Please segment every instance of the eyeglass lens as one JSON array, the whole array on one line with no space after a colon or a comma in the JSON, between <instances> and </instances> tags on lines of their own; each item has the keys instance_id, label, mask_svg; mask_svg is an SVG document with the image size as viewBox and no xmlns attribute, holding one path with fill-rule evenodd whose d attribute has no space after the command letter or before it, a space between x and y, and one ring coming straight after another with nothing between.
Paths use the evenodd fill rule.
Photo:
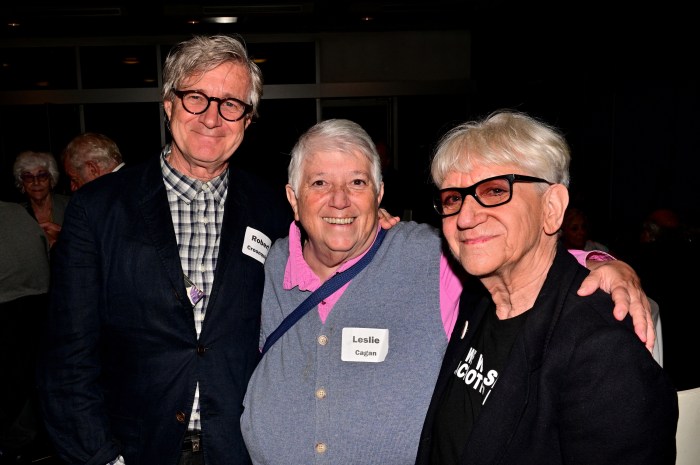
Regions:
<instances>
[{"instance_id":1,"label":"eyeglass lens","mask_svg":"<svg viewBox=\"0 0 700 465\"><path fill-rule=\"evenodd\" d=\"M485 179L471 186L462 188L447 188L439 191L435 199L434 206L437 212L442 216L449 216L457 214L461 209L467 195L472 195L479 204L484 207L495 207L509 202L512 197L513 183L517 182L536 183L546 183L550 185L553 183L545 179L525 175L515 174L508 174Z\"/></svg>"},{"instance_id":2,"label":"eyeglass lens","mask_svg":"<svg viewBox=\"0 0 700 465\"><path fill-rule=\"evenodd\" d=\"M441 191L439 204L442 215L450 215L459 212L466 196L471 195L483 206L488 207L497 206L506 203L510 200L512 191L512 186L509 178L504 177L502 178L488 179L474 185L469 188L459 189L452 189Z\"/></svg>"},{"instance_id":3,"label":"eyeglass lens","mask_svg":"<svg viewBox=\"0 0 700 465\"><path fill-rule=\"evenodd\" d=\"M212 101L219 103L219 112L224 119L233 121L241 118L247 111L247 107L241 102L233 98L221 99L214 97L210 97L200 92L188 92L181 95L182 102L185 109L189 112L195 114L200 114L206 111Z\"/></svg>"},{"instance_id":4,"label":"eyeglass lens","mask_svg":"<svg viewBox=\"0 0 700 465\"><path fill-rule=\"evenodd\" d=\"M32 182L44 182L50 179L50 175L48 172L42 171L35 175L31 173L25 172L27 173L22 173L20 177L23 182L31 183Z\"/></svg>"}]
</instances>

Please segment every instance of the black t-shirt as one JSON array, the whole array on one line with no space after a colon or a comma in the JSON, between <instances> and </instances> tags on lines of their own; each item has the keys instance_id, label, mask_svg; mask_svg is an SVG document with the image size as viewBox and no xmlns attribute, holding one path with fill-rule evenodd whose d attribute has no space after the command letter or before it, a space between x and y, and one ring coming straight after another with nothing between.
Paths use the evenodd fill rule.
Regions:
<instances>
[{"instance_id":1,"label":"black t-shirt","mask_svg":"<svg viewBox=\"0 0 700 465\"><path fill-rule=\"evenodd\" d=\"M439 402L432 434L431 465L448 465L457 464L470 433L483 406L497 383L499 372L505 365L513 344L526 318L527 312L512 318L501 320L497 318L493 303L476 331L472 344L468 347L458 363ZM457 337L458 332L454 332L452 337Z\"/></svg>"}]
</instances>

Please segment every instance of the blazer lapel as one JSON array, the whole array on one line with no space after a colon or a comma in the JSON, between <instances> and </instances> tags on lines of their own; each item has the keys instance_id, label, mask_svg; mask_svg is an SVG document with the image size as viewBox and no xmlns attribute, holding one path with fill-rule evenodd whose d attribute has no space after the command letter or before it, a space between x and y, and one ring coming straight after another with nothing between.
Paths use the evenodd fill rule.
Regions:
<instances>
[{"instance_id":1,"label":"blazer lapel","mask_svg":"<svg viewBox=\"0 0 700 465\"><path fill-rule=\"evenodd\" d=\"M436 411L449 379L451 378L458 361L463 355L470 343L477 327L489 306L490 297L481 284L476 278L468 277L460 297L459 310L458 316L447 347L426 416L421 441L431 438L432 432L432 425L434 424ZM430 454L428 450L423 450L420 455Z\"/></svg>"},{"instance_id":2,"label":"blazer lapel","mask_svg":"<svg viewBox=\"0 0 700 465\"><path fill-rule=\"evenodd\" d=\"M242 188L244 184L237 178L237 170L229 167L229 183L219 245L219 251L213 285L209 301L207 305L207 314L215 311L217 299L223 285L233 286L237 283L224 281L224 276L241 276L241 274L226 269L230 266L234 266L238 261L231 259L241 254L241 248L244 241L245 225L249 223L248 205L252 205L252 200L248 199L248 193Z\"/></svg>"},{"instance_id":3,"label":"blazer lapel","mask_svg":"<svg viewBox=\"0 0 700 465\"><path fill-rule=\"evenodd\" d=\"M576 260L565 250L560 248L550 269L536 301L529 313L520 334L515 341L508 361L499 378L498 386L492 393L482 410L460 461L472 465L497 463L507 451L528 405L529 400L536 400L539 383L537 377L545 355L552 332L561 313L569 289L574 285L576 274L576 267L567 266L567 262Z\"/></svg>"},{"instance_id":4,"label":"blazer lapel","mask_svg":"<svg viewBox=\"0 0 700 465\"><path fill-rule=\"evenodd\" d=\"M478 289L467 289L466 286L460 298L459 313L452 333L450 337L450 341L446 350L439 376L437 382L434 397L439 399L459 360L463 356L466 349L470 344L475 332L489 306L491 301L489 296L483 288Z\"/></svg>"},{"instance_id":5,"label":"blazer lapel","mask_svg":"<svg viewBox=\"0 0 700 465\"><path fill-rule=\"evenodd\" d=\"M531 393L529 388L532 371L527 359L527 352L523 339L519 336L514 343L508 363L501 372L497 385L484 405L475 424L475 428L470 436L460 461L472 465L498 463L501 456L505 453L527 405L528 397Z\"/></svg>"},{"instance_id":6,"label":"blazer lapel","mask_svg":"<svg viewBox=\"0 0 700 465\"><path fill-rule=\"evenodd\" d=\"M137 203L144 221L146 232L154 245L161 259L161 263L179 298L184 304L189 305L189 301L186 294L184 283L184 278L173 224L158 156L152 163L148 163L139 181L136 192L140 192Z\"/></svg>"}]
</instances>

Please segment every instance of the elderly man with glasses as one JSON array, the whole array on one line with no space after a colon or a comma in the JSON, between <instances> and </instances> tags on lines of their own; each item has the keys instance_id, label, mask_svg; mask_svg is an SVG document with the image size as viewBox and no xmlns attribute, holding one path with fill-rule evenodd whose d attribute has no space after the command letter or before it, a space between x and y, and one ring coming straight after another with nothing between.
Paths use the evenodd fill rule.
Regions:
<instances>
[{"instance_id":1,"label":"elderly man with glasses","mask_svg":"<svg viewBox=\"0 0 700 465\"><path fill-rule=\"evenodd\" d=\"M133 165L89 182L74 192L53 261L55 270L46 346L39 373L39 384L48 430L59 454L67 463L146 465L206 464L244 464L250 462L238 427L245 386L259 358L258 343L265 257L274 240L286 234L291 215L281 193L276 193L254 175L229 165L255 113L263 91L261 71L248 56L243 39L223 35L194 37L173 47L165 60L161 100L173 141L140 165Z\"/></svg>"}]
</instances>

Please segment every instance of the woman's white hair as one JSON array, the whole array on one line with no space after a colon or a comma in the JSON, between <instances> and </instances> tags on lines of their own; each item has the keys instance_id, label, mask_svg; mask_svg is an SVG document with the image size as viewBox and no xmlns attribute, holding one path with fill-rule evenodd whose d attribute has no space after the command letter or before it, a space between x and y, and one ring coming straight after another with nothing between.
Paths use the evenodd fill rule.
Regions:
<instances>
[{"instance_id":1,"label":"woman's white hair","mask_svg":"<svg viewBox=\"0 0 700 465\"><path fill-rule=\"evenodd\" d=\"M292 149L290 163L288 167L288 182L296 194L300 186L304 160L310 155L319 152L336 152L350 155L359 152L369 160L371 165L371 177L375 193L378 193L382 181L381 166L381 161L374 142L369 135L358 123L345 119L329 119L316 124L303 134Z\"/></svg>"},{"instance_id":2,"label":"woman's white hair","mask_svg":"<svg viewBox=\"0 0 700 465\"><path fill-rule=\"evenodd\" d=\"M24 186L21 177L23 173L32 171L37 168L42 168L50 174L50 185L51 189L55 188L58 182L60 174L57 162L55 158L51 153L47 152L23 151L16 158L13 167L13 173L16 187L24 194Z\"/></svg>"},{"instance_id":3,"label":"woman's white hair","mask_svg":"<svg viewBox=\"0 0 700 465\"><path fill-rule=\"evenodd\" d=\"M564 137L558 130L523 113L500 109L481 121L466 122L454 128L444 135L437 147L432 161L431 172L434 183L440 188L449 172L470 172L475 162L486 166L511 164L521 167L523 174L544 178L550 182L569 186L570 149Z\"/></svg>"}]
</instances>

